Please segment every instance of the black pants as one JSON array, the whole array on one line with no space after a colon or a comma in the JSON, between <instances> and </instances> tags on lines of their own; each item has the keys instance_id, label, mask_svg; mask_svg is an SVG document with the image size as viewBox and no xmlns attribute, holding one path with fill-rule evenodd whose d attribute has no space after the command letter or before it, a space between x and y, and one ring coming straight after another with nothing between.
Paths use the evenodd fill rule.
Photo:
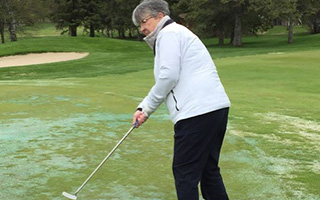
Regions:
<instances>
[{"instance_id":1,"label":"black pants","mask_svg":"<svg viewBox=\"0 0 320 200\"><path fill-rule=\"evenodd\" d=\"M179 121L175 124L174 129L175 133L174 148L173 171L178 199L181 200L198 200L199 198L198 185L200 181L201 192L204 199L209 200L227 200L228 198L222 178L220 173L220 169L218 165L220 152L226 130L229 107L202 115Z\"/></svg>"}]
</instances>

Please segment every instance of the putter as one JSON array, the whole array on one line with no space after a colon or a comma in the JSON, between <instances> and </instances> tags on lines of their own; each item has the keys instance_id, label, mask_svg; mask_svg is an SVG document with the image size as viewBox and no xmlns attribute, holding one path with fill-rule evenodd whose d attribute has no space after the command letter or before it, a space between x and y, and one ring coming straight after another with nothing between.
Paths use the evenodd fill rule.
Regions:
<instances>
[{"instance_id":1,"label":"putter","mask_svg":"<svg viewBox=\"0 0 320 200\"><path fill-rule=\"evenodd\" d=\"M103 160L98 166L91 174L83 183L77 190L74 194L66 193L68 192L63 192L62 195L70 199L75 200L77 199L77 195L87 183L92 177L99 169L107 160L126 138L138 124L138 121L136 121L132 127L130 129L122 138L117 144L111 151Z\"/></svg>"}]
</instances>

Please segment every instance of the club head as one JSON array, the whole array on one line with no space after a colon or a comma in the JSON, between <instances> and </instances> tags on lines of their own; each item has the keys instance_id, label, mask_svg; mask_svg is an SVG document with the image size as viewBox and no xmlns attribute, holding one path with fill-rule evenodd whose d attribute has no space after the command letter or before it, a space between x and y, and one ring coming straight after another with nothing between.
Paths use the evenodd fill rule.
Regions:
<instances>
[{"instance_id":1,"label":"club head","mask_svg":"<svg viewBox=\"0 0 320 200\"><path fill-rule=\"evenodd\" d=\"M70 199L75 200L77 199L77 196L75 195L70 194L66 192L63 192L62 195Z\"/></svg>"}]
</instances>

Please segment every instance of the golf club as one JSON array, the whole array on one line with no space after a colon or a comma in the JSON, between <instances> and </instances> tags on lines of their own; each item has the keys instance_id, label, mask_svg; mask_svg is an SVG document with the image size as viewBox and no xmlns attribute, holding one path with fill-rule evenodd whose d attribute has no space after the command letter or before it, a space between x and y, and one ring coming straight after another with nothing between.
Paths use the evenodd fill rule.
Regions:
<instances>
[{"instance_id":1,"label":"golf club","mask_svg":"<svg viewBox=\"0 0 320 200\"><path fill-rule=\"evenodd\" d=\"M76 200L77 199L77 195L82 189L86 184L98 170L106 161L118 147L126 138L138 124L138 121L136 121L132 127L130 129L122 138L117 144L111 151L103 160L98 166L91 174L83 183L77 190L74 194L70 194L66 192L63 192L62 195L70 199Z\"/></svg>"}]
</instances>

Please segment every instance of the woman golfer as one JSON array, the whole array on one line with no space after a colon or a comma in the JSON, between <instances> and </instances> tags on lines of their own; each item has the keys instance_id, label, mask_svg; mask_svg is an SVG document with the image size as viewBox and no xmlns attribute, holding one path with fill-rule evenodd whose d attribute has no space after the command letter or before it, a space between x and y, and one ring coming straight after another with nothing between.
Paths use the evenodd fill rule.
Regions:
<instances>
[{"instance_id":1,"label":"woman golfer","mask_svg":"<svg viewBox=\"0 0 320 200\"><path fill-rule=\"evenodd\" d=\"M221 83L215 66L209 53L204 45L197 36L185 27L174 22L169 16L170 13L167 2L163 0L144 0L134 9L132 17L134 24L140 27L140 31L146 36L144 39L153 50L155 55L154 59L154 69L155 83L148 94L139 105L133 116L133 122L138 121L137 127L143 124L158 107L163 102L165 102L174 125L174 147L173 170L177 195L179 200L195 200L199 199L198 185L200 183L203 198L207 200L223 200L228 198L218 164L220 152L224 137L228 118L228 111L230 106L230 102Z\"/></svg>"}]
</instances>

